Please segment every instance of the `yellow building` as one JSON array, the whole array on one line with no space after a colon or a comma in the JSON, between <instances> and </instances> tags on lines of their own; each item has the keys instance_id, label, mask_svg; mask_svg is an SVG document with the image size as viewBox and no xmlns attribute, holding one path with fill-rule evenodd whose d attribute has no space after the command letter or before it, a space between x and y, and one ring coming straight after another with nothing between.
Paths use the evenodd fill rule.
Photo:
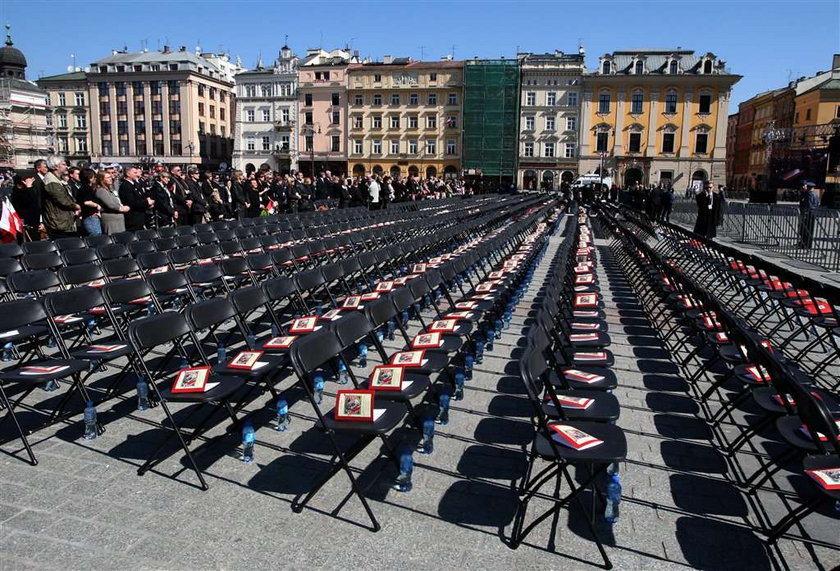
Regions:
<instances>
[{"instance_id":1,"label":"yellow building","mask_svg":"<svg viewBox=\"0 0 840 571\"><path fill-rule=\"evenodd\" d=\"M41 78L37 82L40 87L48 92L53 113L48 118L55 131L55 148L57 153L64 156L73 164L90 162L90 119L87 74L81 70L69 73Z\"/></svg>"},{"instance_id":2,"label":"yellow building","mask_svg":"<svg viewBox=\"0 0 840 571\"><path fill-rule=\"evenodd\" d=\"M639 51L621 51L601 56L597 70L585 75L582 109L580 173L596 173L603 166L605 175L621 186L659 184L683 187L709 180L717 184L725 183L726 135L731 87L741 78L727 71L725 63L710 53L700 56L686 50Z\"/></svg>"},{"instance_id":3,"label":"yellow building","mask_svg":"<svg viewBox=\"0 0 840 571\"><path fill-rule=\"evenodd\" d=\"M389 174L393 176L457 176L460 170L462 136L463 78L463 61L420 62L386 56L383 62L352 64L348 67L348 164L353 175L369 173Z\"/></svg>"}]
</instances>

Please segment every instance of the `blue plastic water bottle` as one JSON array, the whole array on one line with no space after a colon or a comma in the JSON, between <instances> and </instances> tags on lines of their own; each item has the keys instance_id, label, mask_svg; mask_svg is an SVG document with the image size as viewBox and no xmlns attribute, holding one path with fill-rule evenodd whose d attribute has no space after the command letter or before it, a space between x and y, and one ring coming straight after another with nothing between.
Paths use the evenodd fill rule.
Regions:
<instances>
[{"instance_id":1,"label":"blue plastic water bottle","mask_svg":"<svg viewBox=\"0 0 840 571\"><path fill-rule=\"evenodd\" d=\"M375 334L377 339L379 343L382 343L385 335L381 327L376 329Z\"/></svg>"},{"instance_id":2,"label":"blue plastic water bottle","mask_svg":"<svg viewBox=\"0 0 840 571\"><path fill-rule=\"evenodd\" d=\"M8 362L13 360L13 351L14 347L13 343L9 342L4 345L2 356L2 362Z\"/></svg>"},{"instance_id":3,"label":"blue plastic water bottle","mask_svg":"<svg viewBox=\"0 0 840 571\"><path fill-rule=\"evenodd\" d=\"M418 445L417 451L425 455L432 454L433 450L433 442L435 427L435 422L433 416L427 416L422 424L423 435L422 439Z\"/></svg>"},{"instance_id":4,"label":"blue plastic water bottle","mask_svg":"<svg viewBox=\"0 0 840 571\"><path fill-rule=\"evenodd\" d=\"M339 359L337 369L338 367L338 378L337 383L340 385L347 385L350 379L349 374L347 368L343 359Z\"/></svg>"},{"instance_id":5,"label":"blue plastic water bottle","mask_svg":"<svg viewBox=\"0 0 840 571\"><path fill-rule=\"evenodd\" d=\"M226 348L224 344L218 341L217 346L217 363L220 365L226 363L227 359L226 354Z\"/></svg>"},{"instance_id":6,"label":"blue plastic water bottle","mask_svg":"<svg viewBox=\"0 0 840 571\"><path fill-rule=\"evenodd\" d=\"M137 411L143 411L150 408L149 391L148 383L147 382L143 375L138 375L137 378L136 388L137 394Z\"/></svg>"},{"instance_id":7,"label":"blue plastic water bottle","mask_svg":"<svg viewBox=\"0 0 840 571\"><path fill-rule=\"evenodd\" d=\"M492 352L494 348L494 340L495 336L492 328L488 324L484 330L483 334L485 338L485 345L484 347L486 352Z\"/></svg>"},{"instance_id":8,"label":"blue plastic water bottle","mask_svg":"<svg viewBox=\"0 0 840 571\"><path fill-rule=\"evenodd\" d=\"M322 371L316 371L313 377L313 384L314 396L316 404L321 404L323 399L323 394L325 383L324 379L324 375Z\"/></svg>"},{"instance_id":9,"label":"blue plastic water bottle","mask_svg":"<svg viewBox=\"0 0 840 571\"><path fill-rule=\"evenodd\" d=\"M498 317L495 321L494 334L496 340L497 338L497 340L502 338L503 320L499 318Z\"/></svg>"},{"instance_id":10,"label":"blue plastic water bottle","mask_svg":"<svg viewBox=\"0 0 840 571\"><path fill-rule=\"evenodd\" d=\"M181 301L180 296L176 295L173 300L173 307L175 311L179 311L181 307Z\"/></svg>"},{"instance_id":11,"label":"blue plastic water bottle","mask_svg":"<svg viewBox=\"0 0 840 571\"><path fill-rule=\"evenodd\" d=\"M610 475L610 479L607 485L606 494L606 505L604 514L605 520L608 524L613 524L617 522L619 518L619 508L621 497L621 486L619 474L615 473Z\"/></svg>"},{"instance_id":12,"label":"blue plastic water bottle","mask_svg":"<svg viewBox=\"0 0 840 571\"><path fill-rule=\"evenodd\" d=\"M358 367L363 368L367 367L367 362L368 350L367 343L361 342L358 348Z\"/></svg>"},{"instance_id":13,"label":"blue plastic water bottle","mask_svg":"<svg viewBox=\"0 0 840 571\"><path fill-rule=\"evenodd\" d=\"M249 349L254 350L256 347L256 338L254 333L250 328L247 333L247 337L246 341L249 348Z\"/></svg>"},{"instance_id":14,"label":"blue plastic water bottle","mask_svg":"<svg viewBox=\"0 0 840 571\"><path fill-rule=\"evenodd\" d=\"M272 337L275 337L280 335L280 331L278 325L272 322L271 329L271 333Z\"/></svg>"},{"instance_id":15,"label":"blue plastic water bottle","mask_svg":"<svg viewBox=\"0 0 840 571\"><path fill-rule=\"evenodd\" d=\"M511 324L512 318L512 313L511 309L507 309L504 314L503 321L504 319L504 327L502 327L506 330L509 329Z\"/></svg>"},{"instance_id":16,"label":"blue plastic water bottle","mask_svg":"<svg viewBox=\"0 0 840 571\"><path fill-rule=\"evenodd\" d=\"M455 370L454 378L455 380L455 391L453 397L454 400L457 401L463 400L464 396L464 388L465 374L463 368L457 367Z\"/></svg>"},{"instance_id":17,"label":"blue plastic water bottle","mask_svg":"<svg viewBox=\"0 0 840 571\"><path fill-rule=\"evenodd\" d=\"M147 316L151 316L155 314L156 310L153 302L149 301L146 306L146 312Z\"/></svg>"},{"instance_id":18,"label":"blue plastic water bottle","mask_svg":"<svg viewBox=\"0 0 840 571\"><path fill-rule=\"evenodd\" d=\"M243 452L241 458L242 462L247 463L252 463L254 460L255 432L253 425L250 419L249 419L244 422L242 433L242 440Z\"/></svg>"},{"instance_id":19,"label":"blue plastic water bottle","mask_svg":"<svg viewBox=\"0 0 840 571\"><path fill-rule=\"evenodd\" d=\"M400 316L401 322L404 327L408 325L409 317L409 313L407 309L406 309L402 311Z\"/></svg>"},{"instance_id":20,"label":"blue plastic water bottle","mask_svg":"<svg viewBox=\"0 0 840 571\"><path fill-rule=\"evenodd\" d=\"M317 302L315 309L315 315L317 316L321 316L323 312L323 306L321 302Z\"/></svg>"},{"instance_id":21,"label":"blue plastic water bottle","mask_svg":"<svg viewBox=\"0 0 840 571\"><path fill-rule=\"evenodd\" d=\"M282 432L287 431L290 423L290 417L288 413L288 403L284 394L282 392L276 403L276 415L275 419L276 425L276 430Z\"/></svg>"},{"instance_id":22,"label":"blue plastic water bottle","mask_svg":"<svg viewBox=\"0 0 840 571\"><path fill-rule=\"evenodd\" d=\"M450 397L448 389L444 389L441 393L439 400L439 407L438 414L436 420L437 423L443 425L443 426L448 425L449 419L449 411Z\"/></svg>"},{"instance_id":23,"label":"blue plastic water bottle","mask_svg":"<svg viewBox=\"0 0 840 571\"><path fill-rule=\"evenodd\" d=\"M97 412L92 401L88 401L84 410L83 416L84 428L84 440L94 440L97 436Z\"/></svg>"},{"instance_id":24,"label":"blue plastic water bottle","mask_svg":"<svg viewBox=\"0 0 840 571\"><path fill-rule=\"evenodd\" d=\"M474 364L483 364L484 346L484 340L478 339L475 343L476 350L474 360Z\"/></svg>"},{"instance_id":25,"label":"blue plastic water bottle","mask_svg":"<svg viewBox=\"0 0 840 571\"><path fill-rule=\"evenodd\" d=\"M186 369L190 367L190 364L186 357L182 355L181 358L180 369Z\"/></svg>"},{"instance_id":26,"label":"blue plastic water bottle","mask_svg":"<svg viewBox=\"0 0 840 571\"><path fill-rule=\"evenodd\" d=\"M386 336L388 340L393 341L395 338L396 322L393 318L387 322L387 332Z\"/></svg>"},{"instance_id":27,"label":"blue plastic water bottle","mask_svg":"<svg viewBox=\"0 0 840 571\"><path fill-rule=\"evenodd\" d=\"M406 493L412 490L412 483L411 479L413 471L413 452L409 444L402 447L399 461L400 471L393 488L400 492Z\"/></svg>"},{"instance_id":28,"label":"blue plastic water bottle","mask_svg":"<svg viewBox=\"0 0 840 571\"><path fill-rule=\"evenodd\" d=\"M475 358L472 353L467 353L464 358L465 370L465 380L471 380L473 377L473 369Z\"/></svg>"}]
</instances>

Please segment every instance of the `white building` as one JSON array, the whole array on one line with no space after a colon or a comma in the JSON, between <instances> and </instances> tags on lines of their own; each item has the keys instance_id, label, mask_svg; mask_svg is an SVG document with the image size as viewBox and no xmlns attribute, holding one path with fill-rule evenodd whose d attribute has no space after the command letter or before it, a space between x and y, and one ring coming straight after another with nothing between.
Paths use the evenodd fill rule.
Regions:
<instances>
[{"instance_id":1,"label":"white building","mask_svg":"<svg viewBox=\"0 0 840 571\"><path fill-rule=\"evenodd\" d=\"M548 54L519 53L521 76L518 187L531 190L540 189L555 190L560 188L561 183L571 183L577 175L582 77L585 71L584 56L582 47L578 54L566 54L560 51Z\"/></svg>"},{"instance_id":2,"label":"white building","mask_svg":"<svg viewBox=\"0 0 840 571\"><path fill-rule=\"evenodd\" d=\"M286 172L298 169L298 139L295 127L298 110L297 102L298 82L298 58L288 46L284 45L273 65L265 68L260 60L254 70L236 74L236 105L234 135L233 167L245 171L257 170L265 163L274 171Z\"/></svg>"}]
</instances>

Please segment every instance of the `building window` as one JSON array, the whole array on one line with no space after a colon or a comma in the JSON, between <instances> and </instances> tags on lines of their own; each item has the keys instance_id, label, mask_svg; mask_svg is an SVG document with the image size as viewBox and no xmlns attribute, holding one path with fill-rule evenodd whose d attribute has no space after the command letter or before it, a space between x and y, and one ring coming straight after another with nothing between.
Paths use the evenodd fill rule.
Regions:
<instances>
[{"instance_id":1,"label":"building window","mask_svg":"<svg viewBox=\"0 0 840 571\"><path fill-rule=\"evenodd\" d=\"M428 94L428 105L437 105L437 96L435 93L432 93Z\"/></svg>"},{"instance_id":2,"label":"building window","mask_svg":"<svg viewBox=\"0 0 840 571\"><path fill-rule=\"evenodd\" d=\"M377 130L382 128L382 119L380 115L375 115L371 117L372 121L372 128Z\"/></svg>"},{"instance_id":3,"label":"building window","mask_svg":"<svg viewBox=\"0 0 840 571\"><path fill-rule=\"evenodd\" d=\"M408 141L408 153L411 154L416 155L418 152L418 141L413 139Z\"/></svg>"},{"instance_id":4,"label":"building window","mask_svg":"<svg viewBox=\"0 0 840 571\"><path fill-rule=\"evenodd\" d=\"M391 140L390 143L390 154L393 155L399 154L399 140Z\"/></svg>"},{"instance_id":5,"label":"building window","mask_svg":"<svg viewBox=\"0 0 840 571\"><path fill-rule=\"evenodd\" d=\"M150 82L150 89L151 95L160 95L161 93L161 82L159 81L154 81Z\"/></svg>"},{"instance_id":6,"label":"building window","mask_svg":"<svg viewBox=\"0 0 840 571\"><path fill-rule=\"evenodd\" d=\"M340 104L340 94L338 93L331 93L331 105L334 106L339 106Z\"/></svg>"},{"instance_id":7,"label":"building window","mask_svg":"<svg viewBox=\"0 0 840 571\"><path fill-rule=\"evenodd\" d=\"M418 105L419 103L419 95L415 93L413 93L409 95L409 104L412 105Z\"/></svg>"},{"instance_id":8,"label":"building window","mask_svg":"<svg viewBox=\"0 0 840 571\"><path fill-rule=\"evenodd\" d=\"M533 116L526 116L525 119L525 130L528 131L533 131L535 128L535 117Z\"/></svg>"},{"instance_id":9,"label":"building window","mask_svg":"<svg viewBox=\"0 0 840 571\"><path fill-rule=\"evenodd\" d=\"M548 92L546 95L546 105L548 106L552 106L556 105L556 92Z\"/></svg>"},{"instance_id":10,"label":"building window","mask_svg":"<svg viewBox=\"0 0 840 571\"><path fill-rule=\"evenodd\" d=\"M219 110L219 119L223 121L225 120L226 116L225 109L224 107L220 107Z\"/></svg>"},{"instance_id":11,"label":"building window","mask_svg":"<svg viewBox=\"0 0 840 571\"><path fill-rule=\"evenodd\" d=\"M393 129L399 129L399 115L391 115L389 119L390 119L390 128Z\"/></svg>"},{"instance_id":12,"label":"building window","mask_svg":"<svg viewBox=\"0 0 840 571\"><path fill-rule=\"evenodd\" d=\"M635 153L640 152L641 142L641 132L633 132L629 134L628 148L628 152Z\"/></svg>"},{"instance_id":13,"label":"building window","mask_svg":"<svg viewBox=\"0 0 840 571\"><path fill-rule=\"evenodd\" d=\"M270 122L271 120L270 113L270 109L263 109L262 112L262 121L265 122ZM210 107L211 111L211 118L213 118L213 106Z\"/></svg>"},{"instance_id":14,"label":"building window","mask_svg":"<svg viewBox=\"0 0 840 571\"><path fill-rule=\"evenodd\" d=\"M677 112L677 93L674 91L670 91L666 93L665 102L665 114L673 114Z\"/></svg>"},{"instance_id":15,"label":"building window","mask_svg":"<svg viewBox=\"0 0 840 571\"><path fill-rule=\"evenodd\" d=\"M606 114L610 112L610 108L611 100L609 92L603 92L599 94L599 102L598 113Z\"/></svg>"},{"instance_id":16,"label":"building window","mask_svg":"<svg viewBox=\"0 0 840 571\"><path fill-rule=\"evenodd\" d=\"M577 106L578 104L578 93L574 91L572 91L567 93L567 105L570 106Z\"/></svg>"},{"instance_id":17,"label":"building window","mask_svg":"<svg viewBox=\"0 0 840 571\"><path fill-rule=\"evenodd\" d=\"M119 144L119 155L122 156L129 156L130 154L129 143L126 139L125 141L120 141Z\"/></svg>"},{"instance_id":18,"label":"building window","mask_svg":"<svg viewBox=\"0 0 840 571\"><path fill-rule=\"evenodd\" d=\"M116 95L119 96L125 96L127 92L127 87L125 82L116 82L115 85Z\"/></svg>"},{"instance_id":19,"label":"building window","mask_svg":"<svg viewBox=\"0 0 840 571\"><path fill-rule=\"evenodd\" d=\"M313 99L312 94L308 93L304 94L304 106L311 107L312 105Z\"/></svg>"},{"instance_id":20,"label":"building window","mask_svg":"<svg viewBox=\"0 0 840 571\"><path fill-rule=\"evenodd\" d=\"M382 141L379 139L376 139L372 140L372 154L377 155L381 154L382 152Z\"/></svg>"},{"instance_id":21,"label":"building window","mask_svg":"<svg viewBox=\"0 0 840 571\"><path fill-rule=\"evenodd\" d=\"M570 116L566 117L566 130L569 131L576 131L576 116Z\"/></svg>"},{"instance_id":22,"label":"building window","mask_svg":"<svg viewBox=\"0 0 840 571\"><path fill-rule=\"evenodd\" d=\"M639 91L634 91L631 96L631 114L638 115L643 113L643 92Z\"/></svg>"},{"instance_id":23,"label":"building window","mask_svg":"<svg viewBox=\"0 0 840 571\"><path fill-rule=\"evenodd\" d=\"M255 97L256 95L256 86L254 85L245 85L245 96L248 97Z\"/></svg>"},{"instance_id":24,"label":"building window","mask_svg":"<svg viewBox=\"0 0 840 571\"><path fill-rule=\"evenodd\" d=\"M433 114L431 115L427 115L426 118L426 128L429 129L436 129L437 127L437 116Z\"/></svg>"},{"instance_id":25,"label":"building window","mask_svg":"<svg viewBox=\"0 0 840 571\"><path fill-rule=\"evenodd\" d=\"M399 106L400 104L400 95L398 94L392 94L391 97L391 105L394 106Z\"/></svg>"},{"instance_id":26,"label":"building window","mask_svg":"<svg viewBox=\"0 0 840 571\"><path fill-rule=\"evenodd\" d=\"M662 153L673 153L674 151L675 133L663 133Z\"/></svg>"},{"instance_id":27,"label":"building window","mask_svg":"<svg viewBox=\"0 0 840 571\"><path fill-rule=\"evenodd\" d=\"M127 115L128 106L127 101L118 101L117 104L117 114L120 115Z\"/></svg>"},{"instance_id":28,"label":"building window","mask_svg":"<svg viewBox=\"0 0 840 571\"><path fill-rule=\"evenodd\" d=\"M376 106L381 106L382 104L382 95L380 94L374 94L373 99L373 105Z\"/></svg>"},{"instance_id":29,"label":"building window","mask_svg":"<svg viewBox=\"0 0 840 571\"><path fill-rule=\"evenodd\" d=\"M426 143L426 154L429 155L436 155L436 140L427 140Z\"/></svg>"},{"instance_id":30,"label":"building window","mask_svg":"<svg viewBox=\"0 0 840 571\"><path fill-rule=\"evenodd\" d=\"M445 127L448 129L453 129L457 128L457 116L447 116L446 120L445 121Z\"/></svg>"},{"instance_id":31,"label":"building window","mask_svg":"<svg viewBox=\"0 0 840 571\"><path fill-rule=\"evenodd\" d=\"M697 133L695 141L695 154L704 154L708 152L708 133Z\"/></svg>"},{"instance_id":32,"label":"building window","mask_svg":"<svg viewBox=\"0 0 840 571\"><path fill-rule=\"evenodd\" d=\"M362 129L363 127L363 117L360 115L354 115L353 118L353 129Z\"/></svg>"},{"instance_id":33,"label":"building window","mask_svg":"<svg viewBox=\"0 0 840 571\"><path fill-rule=\"evenodd\" d=\"M338 111L333 111L331 115L331 124L336 125L340 123L340 112Z\"/></svg>"},{"instance_id":34,"label":"building window","mask_svg":"<svg viewBox=\"0 0 840 571\"><path fill-rule=\"evenodd\" d=\"M596 152L608 152L609 133L605 131L599 131L596 136Z\"/></svg>"},{"instance_id":35,"label":"building window","mask_svg":"<svg viewBox=\"0 0 840 571\"><path fill-rule=\"evenodd\" d=\"M270 137L268 136L263 136L261 139L262 146L262 150L265 151L270 151L271 149L271 144Z\"/></svg>"},{"instance_id":36,"label":"building window","mask_svg":"<svg viewBox=\"0 0 840 571\"><path fill-rule=\"evenodd\" d=\"M45 117L47 126L52 127L54 123L53 122L53 117L51 114L47 114Z\"/></svg>"},{"instance_id":37,"label":"building window","mask_svg":"<svg viewBox=\"0 0 840 571\"><path fill-rule=\"evenodd\" d=\"M170 134L175 135L180 135L181 129L181 125L182 127L181 121L170 121Z\"/></svg>"},{"instance_id":38,"label":"building window","mask_svg":"<svg viewBox=\"0 0 840 571\"><path fill-rule=\"evenodd\" d=\"M304 115L304 120L305 124L309 125L313 125L313 114L311 111L307 111Z\"/></svg>"},{"instance_id":39,"label":"building window","mask_svg":"<svg viewBox=\"0 0 840 571\"><path fill-rule=\"evenodd\" d=\"M83 92L76 92L74 95L74 102L75 106L84 106L85 104L85 97Z\"/></svg>"},{"instance_id":40,"label":"building window","mask_svg":"<svg viewBox=\"0 0 840 571\"><path fill-rule=\"evenodd\" d=\"M679 68L679 64L677 60L671 60L670 64L669 65L669 74L674 75L678 73Z\"/></svg>"},{"instance_id":41,"label":"building window","mask_svg":"<svg viewBox=\"0 0 840 571\"><path fill-rule=\"evenodd\" d=\"M85 129L87 128L87 124L86 117L85 115L76 115L75 118L75 128L80 129Z\"/></svg>"},{"instance_id":42,"label":"building window","mask_svg":"<svg viewBox=\"0 0 840 571\"><path fill-rule=\"evenodd\" d=\"M836 110L836 114L835 116L836 118L840 118L840 105L838 105Z\"/></svg>"},{"instance_id":43,"label":"building window","mask_svg":"<svg viewBox=\"0 0 840 571\"><path fill-rule=\"evenodd\" d=\"M536 93L534 92L526 92L526 100L525 105L528 106L532 106L536 105Z\"/></svg>"},{"instance_id":44,"label":"building window","mask_svg":"<svg viewBox=\"0 0 840 571\"><path fill-rule=\"evenodd\" d=\"M289 108L283 108L281 111L281 120L283 124L288 124L290 120L290 112Z\"/></svg>"},{"instance_id":45,"label":"building window","mask_svg":"<svg viewBox=\"0 0 840 571\"><path fill-rule=\"evenodd\" d=\"M198 132L201 134L205 133L205 123L206 122L200 121L198 123ZM156 121L153 121L153 125L155 122Z\"/></svg>"},{"instance_id":46,"label":"building window","mask_svg":"<svg viewBox=\"0 0 840 571\"><path fill-rule=\"evenodd\" d=\"M602 74L610 74L611 70L611 65L609 61L604 61L602 65Z\"/></svg>"},{"instance_id":47,"label":"building window","mask_svg":"<svg viewBox=\"0 0 840 571\"><path fill-rule=\"evenodd\" d=\"M564 158L574 158L576 155L576 143L565 143L564 154Z\"/></svg>"},{"instance_id":48,"label":"building window","mask_svg":"<svg viewBox=\"0 0 840 571\"><path fill-rule=\"evenodd\" d=\"M103 134L110 134L111 130L111 122L109 121L101 121L101 124L100 129Z\"/></svg>"},{"instance_id":49,"label":"building window","mask_svg":"<svg viewBox=\"0 0 840 571\"><path fill-rule=\"evenodd\" d=\"M313 135L306 135L304 139L305 143L305 151L310 153L314 151L314 139Z\"/></svg>"},{"instance_id":50,"label":"building window","mask_svg":"<svg viewBox=\"0 0 840 571\"><path fill-rule=\"evenodd\" d=\"M381 74L374 74L374 82L377 83L381 83Z\"/></svg>"},{"instance_id":51,"label":"building window","mask_svg":"<svg viewBox=\"0 0 840 571\"><path fill-rule=\"evenodd\" d=\"M246 118L246 122L254 122L255 120L255 111L252 109L246 109L245 112Z\"/></svg>"},{"instance_id":52,"label":"building window","mask_svg":"<svg viewBox=\"0 0 840 571\"><path fill-rule=\"evenodd\" d=\"M76 137L76 148L78 153L85 153L88 151L87 144L87 139L84 137Z\"/></svg>"},{"instance_id":53,"label":"building window","mask_svg":"<svg viewBox=\"0 0 840 571\"><path fill-rule=\"evenodd\" d=\"M205 95L205 86L202 84L198 84L198 96L200 97L204 97Z\"/></svg>"},{"instance_id":54,"label":"building window","mask_svg":"<svg viewBox=\"0 0 840 571\"><path fill-rule=\"evenodd\" d=\"M704 63L703 68L703 73L706 74L711 74L712 72L712 61L707 59Z\"/></svg>"},{"instance_id":55,"label":"building window","mask_svg":"<svg viewBox=\"0 0 840 571\"><path fill-rule=\"evenodd\" d=\"M58 149L59 153L65 154L69 153L68 152L69 145L67 137L58 137Z\"/></svg>"},{"instance_id":56,"label":"building window","mask_svg":"<svg viewBox=\"0 0 840 571\"><path fill-rule=\"evenodd\" d=\"M533 157L534 155L534 143L532 142L525 142L524 145L523 156L526 157Z\"/></svg>"},{"instance_id":57,"label":"building window","mask_svg":"<svg viewBox=\"0 0 840 571\"><path fill-rule=\"evenodd\" d=\"M102 151L103 155L112 155L113 153L113 149L112 144L110 140L102 140L101 144L102 148Z\"/></svg>"},{"instance_id":58,"label":"building window","mask_svg":"<svg viewBox=\"0 0 840 571\"><path fill-rule=\"evenodd\" d=\"M354 153L357 154L362 154L363 152L363 141L358 139L354 140Z\"/></svg>"},{"instance_id":59,"label":"building window","mask_svg":"<svg viewBox=\"0 0 840 571\"><path fill-rule=\"evenodd\" d=\"M707 114L711 112L711 99L712 99L710 94L701 94L699 97L699 101L698 112L702 114Z\"/></svg>"},{"instance_id":60,"label":"building window","mask_svg":"<svg viewBox=\"0 0 840 571\"><path fill-rule=\"evenodd\" d=\"M408 117L408 125L409 129L417 129L418 127L418 118L416 115L412 115Z\"/></svg>"},{"instance_id":61,"label":"building window","mask_svg":"<svg viewBox=\"0 0 840 571\"><path fill-rule=\"evenodd\" d=\"M255 149L255 137L251 135L248 135L246 139L246 149L250 151L254 151Z\"/></svg>"},{"instance_id":62,"label":"building window","mask_svg":"<svg viewBox=\"0 0 840 571\"><path fill-rule=\"evenodd\" d=\"M437 80L437 73L433 72L429 74L429 81L432 82L436 82Z\"/></svg>"},{"instance_id":63,"label":"building window","mask_svg":"<svg viewBox=\"0 0 840 571\"><path fill-rule=\"evenodd\" d=\"M644 63L641 61L636 61L635 63L634 72L635 74L640 75L644 73Z\"/></svg>"},{"instance_id":64,"label":"building window","mask_svg":"<svg viewBox=\"0 0 840 571\"><path fill-rule=\"evenodd\" d=\"M451 106L453 106L457 105L457 94L455 93L449 93L448 95L447 104Z\"/></svg>"},{"instance_id":65,"label":"building window","mask_svg":"<svg viewBox=\"0 0 840 571\"><path fill-rule=\"evenodd\" d=\"M451 139L447 140L446 149L446 154L449 155L455 155L456 153L456 141Z\"/></svg>"},{"instance_id":66,"label":"building window","mask_svg":"<svg viewBox=\"0 0 840 571\"><path fill-rule=\"evenodd\" d=\"M67 128L68 124L67 119L67 115L63 113L57 115L58 119L58 127L61 128Z\"/></svg>"},{"instance_id":67,"label":"building window","mask_svg":"<svg viewBox=\"0 0 840 571\"><path fill-rule=\"evenodd\" d=\"M806 112L805 120L808 121L812 120L811 119L811 109L807 109Z\"/></svg>"},{"instance_id":68,"label":"building window","mask_svg":"<svg viewBox=\"0 0 840 571\"><path fill-rule=\"evenodd\" d=\"M546 117L545 124L545 129L550 131L554 131L555 129L555 124L556 120L555 117Z\"/></svg>"},{"instance_id":69,"label":"building window","mask_svg":"<svg viewBox=\"0 0 840 571\"><path fill-rule=\"evenodd\" d=\"M551 158L555 156L555 143L551 142L545 142L543 148L544 152L542 156Z\"/></svg>"},{"instance_id":70,"label":"building window","mask_svg":"<svg viewBox=\"0 0 840 571\"><path fill-rule=\"evenodd\" d=\"M364 105L363 104L363 95L357 94L354 98L354 104L358 106Z\"/></svg>"}]
</instances>

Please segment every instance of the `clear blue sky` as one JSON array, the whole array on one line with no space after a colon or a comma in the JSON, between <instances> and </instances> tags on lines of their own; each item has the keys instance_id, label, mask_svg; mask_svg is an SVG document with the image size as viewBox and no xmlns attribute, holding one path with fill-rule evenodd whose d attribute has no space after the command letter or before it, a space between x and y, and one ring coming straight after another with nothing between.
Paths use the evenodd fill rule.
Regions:
<instances>
[{"instance_id":1,"label":"clear blue sky","mask_svg":"<svg viewBox=\"0 0 840 571\"><path fill-rule=\"evenodd\" d=\"M596 68L598 56L606 52L644 47L692 49L700 53L711 51L726 61L733 72L745 76L734 88L732 106L756 93L785 85L790 79L830 68L832 53L840 53L840 0L675 0L648 2L591 0L586 2L440 1L335 2L314 0L307 2L189 0L84 1L0 0L0 21L11 24L15 45L27 54L29 79L65 72L75 53L77 65L86 65L126 45L130 51L140 51L143 40L152 51L165 44L194 48L199 43L204 51L222 51L241 56L244 66L252 67L260 53L267 62L274 58L288 33L290 46L300 55L309 47L339 48L348 44L365 56L380 58L385 54L436 59L454 51L456 58L513 56L517 51L576 51L579 38L587 50L587 66Z\"/></svg>"}]
</instances>

